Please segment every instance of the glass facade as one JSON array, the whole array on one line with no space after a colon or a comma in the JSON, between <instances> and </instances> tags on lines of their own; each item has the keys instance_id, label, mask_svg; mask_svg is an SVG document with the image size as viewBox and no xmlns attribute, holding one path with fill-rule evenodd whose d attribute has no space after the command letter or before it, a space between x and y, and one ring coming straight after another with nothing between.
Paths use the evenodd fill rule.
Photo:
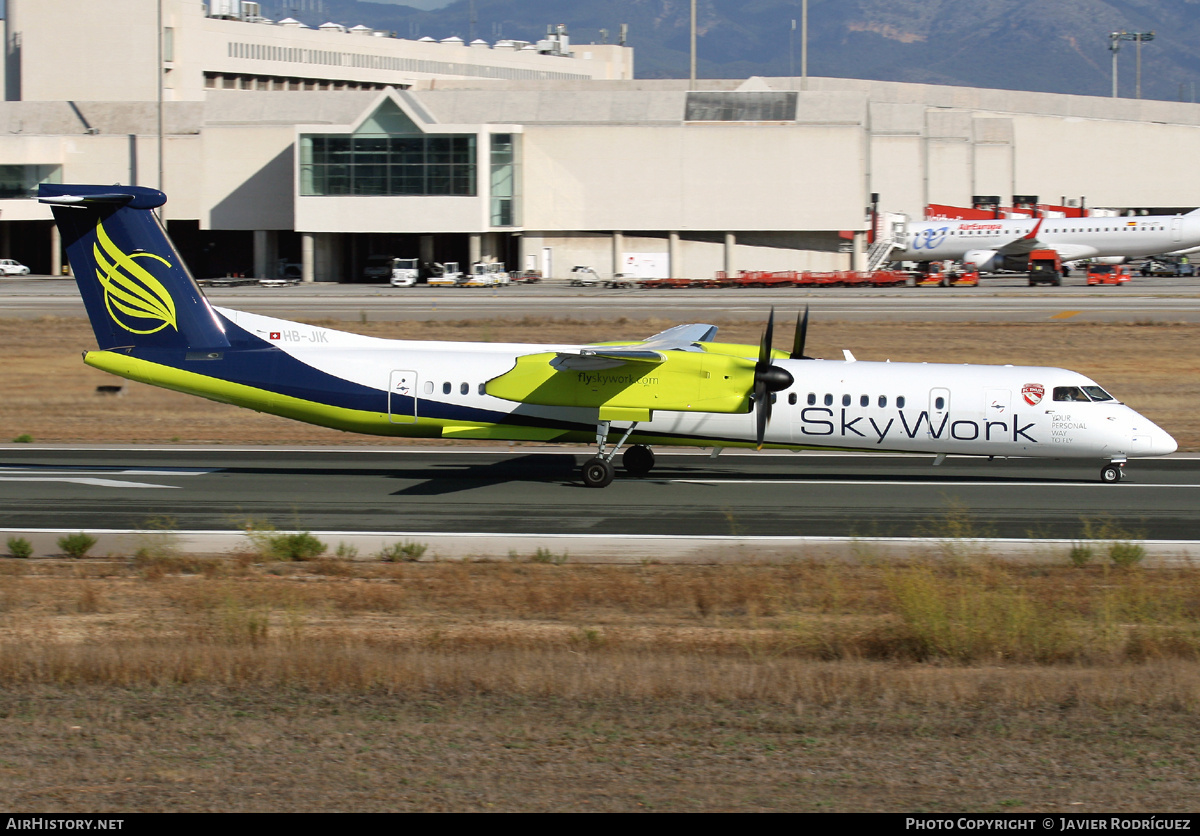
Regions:
<instances>
[{"instance_id":1,"label":"glass facade","mask_svg":"<svg viewBox=\"0 0 1200 836\"><path fill-rule=\"evenodd\" d=\"M514 136L510 134L491 134L490 225L495 227L512 226L517 223L514 214L515 198L515 169Z\"/></svg>"},{"instance_id":2,"label":"glass facade","mask_svg":"<svg viewBox=\"0 0 1200 836\"><path fill-rule=\"evenodd\" d=\"M477 192L476 179L476 136L471 134L359 135L314 135L301 136L300 185L301 195L426 195L476 196Z\"/></svg>"},{"instance_id":3,"label":"glass facade","mask_svg":"<svg viewBox=\"0 0 1200 836\"><path fill-rule=\"evenodd\" d=\"M36 197L38 185L42 183L61 184L61 165L0 165L0 199Z\"/></svg>"}]
</instances>

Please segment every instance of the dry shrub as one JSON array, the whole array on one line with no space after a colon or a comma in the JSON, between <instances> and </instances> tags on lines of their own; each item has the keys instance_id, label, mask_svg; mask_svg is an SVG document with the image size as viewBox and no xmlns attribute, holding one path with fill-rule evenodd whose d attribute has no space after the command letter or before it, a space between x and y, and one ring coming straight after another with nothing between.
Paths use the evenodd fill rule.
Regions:
<instances>
[{"instance_id":1,"label":"dry shrub","mask_svg":"<svg viewBox=\"0 0 1200 836\"><path fill-rule=\"evenodd\" d=\"M664 696L683 699L789 699L788 693L818 694L825 686L811 680L815 670L841 699L857 700L847 675L880 677L881 671L938 669L949 699L978 697L979 681L964 665L1028 666L1048 681L1082 667L1123 669L1134 662L1192 677L1200 656L1200 569L1117 570L1107 565L1081 568L1011 565L989 560L920 561L873 566L798 561L783 566L558 566L523 563L479 564L360 564L344 561L240 567L236 561L209 561L219 569L207 575L147 570L168 565L162 560L138 565L113 563L102 573L78 574L79 563L22 562L23 575L0 575L0 682L221 683L243 687L278 685L416 693L423 689L550 695ZM888 673L888 686L872 686L881 699L898 687L899 673Z\"/></svg>"}]
</instances>

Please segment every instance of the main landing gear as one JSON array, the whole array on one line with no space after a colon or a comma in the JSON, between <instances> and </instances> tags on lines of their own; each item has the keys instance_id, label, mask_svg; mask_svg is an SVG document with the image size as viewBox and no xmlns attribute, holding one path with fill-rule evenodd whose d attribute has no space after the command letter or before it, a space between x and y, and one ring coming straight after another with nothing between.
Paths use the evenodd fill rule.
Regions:
<instances>
[{"instance_id":1,"label":"main landing gear","mask_svg":"<svg viewBox=\"0 0 1200 836\"><path fill-rule=\"evenodd\" d=\"M597 426L597 455L585 462L582 468L582 476L585 486L593 488L602 488L607 486L614 480L615 468L612 462L620 448L624 445L637 426L637 422L632 422L619 441L611 450L606 452L606 442L610 426L610 421L600 421ZM632 476L645 476L653 468L655 460L653 452L646 445L633 445L622 455L622 467Z\"/></svg>"},{"instance_id":2,"label":"main landing gear","mask_svg":"<svg viewBox=\"0 0 1200 836\"><path fill-rule=\"evenodd\" d=\"M1113 460L1102 468L1100 474L1100 481L1107 483L1117 483L1125 478L1124 466L1126 462L1126 458L1121 458Z\"/></svg>"}]
</instances>

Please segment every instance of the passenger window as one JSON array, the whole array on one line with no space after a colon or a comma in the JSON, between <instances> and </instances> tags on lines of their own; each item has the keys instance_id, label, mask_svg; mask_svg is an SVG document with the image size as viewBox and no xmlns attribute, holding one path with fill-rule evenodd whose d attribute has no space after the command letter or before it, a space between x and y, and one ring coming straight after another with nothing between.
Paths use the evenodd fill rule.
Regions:
<instances>
[{"instance_id":1,"label":"passenger window","mask_svg":"<svg viewBox=\"0 0 1200 836\"><path fill-rule=\"evenodd\" d=\"M486 384L481 382L478 386L478 394L482 396L486 394Z\"/></svg>"},{"instance_id":2,"label":"passenger window","mask_svg":"<svg viewBox=\"0 0 1200 836\"><path fill-rule=\"evenodd\" d=\"M790 405L795 405L798 399L796 393L790 393L788 397L788 401Z\"/></svg>"},{"instance_id":3,"label":"passenger window","mask_svg":"<svg viewBox=\"0 0 1200 836\"><path fill-rule=\"evenodd\" d=\"M452 386L450 382L444 382L442 388L443 394L450 394Z\"/></svg>"},{"instance_id":4,"label":"passenger window","mask_svg":"<svg viewBox=\"0 0 1200 836\"><path fill-rule=\"evenodd\" d=\"M469 394L470 388L468 382L462 382L460 388L460 394L465 396L465 395Z\"/></svg>"},{"instance_id":5,"label":"passenger window","mask_svg":"<svg viewBox=\"0 0 1200 836\"><path fill-rule=\"evenodd\" d=\"M425 394L433 394L434 390L434 383L430 380L426 380L424 384L424 390Z\"/></svg>"},{"instance_id":6,"label":"passenger window","mask_svg":"<svg viewBox=\"0 0 1200 836\"><path fill-rule=\"evenodd\" d=\"M833 402L833 398L832 394L827 393L824 397L824 402L825 406L832 406Z\"/></svg>"},{"instance_id":7,"label":"passenger window","mask_svg":"<svg viewBox=\"0 0 1200 836\"><path fill-rule=\"evenodd\" d=\"M851 405L851 396L845 393L842 398L842 406L847 407Z\"/></svg>"},{"instance_id":8,"label":"passenger window","mask_svg":"<svg viewBox=\"0 0 1200 836\"><path fill-rule=\"evenodd\" d=\"M816 397L815 393L809 393L807 397L807 405L812 406L816 404Z\"/></svg>"},{"instance_id":9,"label":"passenger window","mask_svg":"<svg viewBox=\"0 0 1200 836\"><path fill-rule=\"evenodd\" d=\"M870 402L869 396L864 394L860 398L860 407L868 407Z\"/></svg>"},{"instance_id":10,"label":"passenger window","mask_svg":"<svg viewBox=\"0 0 1200 836\"><path fill-rule=\"evenodd\" d=\"M904 396L898 396L896 400L896 404L897 408L904 408L906 401Z\"/></svg>"},{"instance_id":11,"label":"passenger window","mask_svg":"<svg viewBox=\"0 0 1200 836\"><path fill-rule=\"evenodd\" d=\"M945 398L940 396L935 399L934 405L936 410L943 410L945 407Z\"/></svg>"},{"instance_id":12,"label":"passenger window","mask_svg":"<svg viewBox=\"0 0 1200 836\"><path fill-rule=\"evenodd\" d=\"M1054 401L1065 402L1087 402L1091 399L1078 387L1070 386L1063 387L1055 387L1053 391L1053 397Z\"/></svg>"}]
</instances>

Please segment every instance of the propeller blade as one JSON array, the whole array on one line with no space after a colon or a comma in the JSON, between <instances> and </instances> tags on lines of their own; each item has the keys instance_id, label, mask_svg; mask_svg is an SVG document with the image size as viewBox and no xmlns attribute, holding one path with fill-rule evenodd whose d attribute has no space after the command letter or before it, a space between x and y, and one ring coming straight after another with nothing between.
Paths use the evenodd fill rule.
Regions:
<instances>
[{"instance_id":1,"label":"propeller blade","mask_svg":"<svg viewBox=\"0 0 1200 836\"><path fill-rule=\"evenodd\" d=\"M812 359L804 355L809 316L809 307L807 304L802 315L798 317L797 323L792 352L789 359Z\"/></svg>"},{"instance_id":2,"label":"propeller blade","mask_svg":"<svg viewBox=\"0 0 1200 836\"><path fill-rule=\"evenodd\" d=\"M761 451L765 438L765 433L770 416L771 408L770 396L765 381L755 381L754 389L756 417L756 439L757 449Z\"/></svg>"},{"instance_id":3,"label":"propeller blade","mask_svg":"<svg viewBox=\"0 0 1200 836\"><path fill-rule=\"evenodd\" d=\"M773 330L774 308L772 305L770 312L767 325L760 346L760 352L758 360L760 367L770 362L773 338Z\"/></svg>"}]
</instances>

